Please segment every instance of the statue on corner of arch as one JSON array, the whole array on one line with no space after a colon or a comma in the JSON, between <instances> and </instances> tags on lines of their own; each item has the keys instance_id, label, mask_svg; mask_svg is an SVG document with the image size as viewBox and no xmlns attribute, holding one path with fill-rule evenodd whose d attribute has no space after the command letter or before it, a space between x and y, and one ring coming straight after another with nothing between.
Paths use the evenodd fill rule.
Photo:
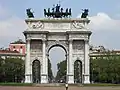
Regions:
<instances>
[{"instance_id":1,"label":"statue on corner of arch","mask_svg":"<svg viewBox=\"0 0 120 90\"><path fill-rule=\"evenodd\" d=\"M84 11L81 16L81 18L87 18L89 10L87 9L82 9L82 11Z\"/></svg>"},{"instance_id":2,"label":"statue on corner of arch","mask_svg":"<svg viewBox=\"0 0 120 90\"><path fill-rule=\"evenodd\" d=\"M34 18L33 12L31 12L31 8L30 8L26 9L26 10L28 18Z\"/></svg>"}]
</instances>

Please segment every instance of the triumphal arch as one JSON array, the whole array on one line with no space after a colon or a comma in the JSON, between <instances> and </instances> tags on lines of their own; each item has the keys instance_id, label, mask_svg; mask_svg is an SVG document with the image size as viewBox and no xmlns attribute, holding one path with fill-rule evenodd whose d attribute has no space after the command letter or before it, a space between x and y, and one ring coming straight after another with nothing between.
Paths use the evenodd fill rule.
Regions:
<instances>
[{"instance_id":1,"label":"triumphal arch","mask_svg":"<svg viewBox=\"0 0 120 90\"><path fill-rule=\"evenodd\" d=\"M74 63L77 59L78 60L82 62L82 83L90 83L90 74L89 51L89 40L91 33L87 26L89 24L90 20L87 18L75 18L65 17L61 16L62 14L58 14L57 8L56 10L56 14L52 15L52 16L39 19L35 19L34 16L30 16L30 18L26 19L25 22L26 22L28 27L24 32L24 33L26 40L26 51L25 70L25 83L33 83L33 76L34 72L32 70L33 67L32 66L34 61L37 60L40 62L40 68L39 75L40 80L37 81L40 83L48 83L48 67L49 51L52 47L56 46L60 46L61 47L65 50L66 54L67 66L67 74L66 72L67 78L67 83L74 83ZM45 15L49 16L46 14L45 14ZM58 12L60 13L60 11Z\"/></svg>"}]
</instances>

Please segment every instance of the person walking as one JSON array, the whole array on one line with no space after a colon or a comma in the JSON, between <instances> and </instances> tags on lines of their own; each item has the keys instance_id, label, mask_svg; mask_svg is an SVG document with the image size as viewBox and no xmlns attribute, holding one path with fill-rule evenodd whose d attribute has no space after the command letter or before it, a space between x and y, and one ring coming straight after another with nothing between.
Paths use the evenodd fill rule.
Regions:
<instances>
[{"instance_id":1,"label":"person walking","mask_svg":"<svg viewBox=\"0 0 120 90\"><path fill-rule=\"evenodd\" d=\"M66 90L68 90L68 83L66 83L65 86Z\"/></svg>"}]
</instances>

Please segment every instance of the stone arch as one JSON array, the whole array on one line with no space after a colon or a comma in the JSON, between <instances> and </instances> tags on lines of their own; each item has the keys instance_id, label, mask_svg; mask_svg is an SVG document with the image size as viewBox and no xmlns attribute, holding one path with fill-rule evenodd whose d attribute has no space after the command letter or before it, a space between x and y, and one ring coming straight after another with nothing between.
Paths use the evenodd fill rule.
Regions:
<instances>
[{"instance_id":1,"label":"stone arch","mask_svg":"<svg viewBox=\"0 0 120 90\"><path fill-rule=\"evenodd\" d=\"M78 59L74 61L74 83L82 83L83 78L82 71L83 73L82 69L83 65L82 67L82 61Z\"/></svg>"},{"instance_id":2,"label":"stone arch","mask_svg":"<svg viewBox=\"0 0 120 90\"><path fill-rule=\"evenodd\" d=\"M65 51L65 55L66 65L67 63L68 56L67 53L68 53L66 47L62 44L53 44L49 46L47 50L47 59L51 60L49 58L49 52L52 48L56 47L60 47ZM64 78L66 78L62 81L65 82L66 82L67 70L67 64L66 67L66 74Z\"/></svg>"},{"instance_id":3,"label":"stone arch","mask_svg":"<svg viewBox=\"0 0 120 90\"><path fill-rule=\"evenodd\" d=\"M41 63L38 59L34 59L36 60L33 60L32 65L32 77L33 83L40 83L41 79Z\"/></svg>"},{"instance_id":4,"label":"stone arch","mask_svg":"<svg viewBox=\"0 0 120 90\"><path fill-rule=\"evenodd\" d=\"M65 48L66 47L60 44L54 44L56 45L51 45L48 49L47 53L49 53L50 49L56 46L58 46L64 49L67 55L67 49Z\"/></svg>"},{"instance_id":5,"label":"stone arch","mask_svg":"<svg viewBox=\"0 0 120 90\"><path fill-rule=\"evenodd\" d=\"M66 51L67 63L67 80L69 84L74 83L74 79L73 60L76 60L77 57L80 57L80 61L82 56L85 58L81 61L83 61L83 70L84 78L83 82L86 84L90 83L89 76L90 78L89 67L89 41L90 35L93 33L88 29L82 28L82 29L74 27L73 22L74 21L76 21L82 24L83 23L86 25L91 21L87 19L70 19L54 20L54 17L53 19L43 20L45 19L33 20L35 19L28 20L30 19L25 20L28 26L31 24L32 25L33 23L37 25L39 24L36 22L42 22L44 26L45 27L41 29L43 30L38 30L41 28L37 27L36 28L32 27L33 28L28 27L28 29L23 32L25 36L26 42L26 51L25 76L25 83L32 83L31 74L32 74L31 63L32 63L31 61L35 59L36 56L40 58L37 59L41 60L41 66L42 64L41 72L42 70L41 77L41 83L48 83L48 72L47 74L48 61L47 59L48 55L47 55L50 48L54 46L54 45L58 45L63 46L64 50ZM37 39L37 43L33 43L31 42L36 41ZM36 47L37 45L37 49Z\"/></svg>"},{"instance_id":6,"label":"stone arch","mask_svg":"<svg viewBox=\"0 0 120 90\"><path fill-rule=\"evenodd\" d=\"M46 50L47 54L48 54L51 48L57 46L58 46L64 49L67 55L68 53L68 48L67 41L64 42L60 41L48 41L48 44Z\"/></svg>"}]
</instances>

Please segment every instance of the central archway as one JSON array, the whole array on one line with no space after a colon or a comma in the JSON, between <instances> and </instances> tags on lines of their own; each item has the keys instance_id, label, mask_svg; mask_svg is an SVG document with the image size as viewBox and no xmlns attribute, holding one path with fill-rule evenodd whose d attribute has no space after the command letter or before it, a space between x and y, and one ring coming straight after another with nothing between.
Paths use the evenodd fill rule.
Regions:
<instances>
[{"instance_id":1,"label":"central archway","mask_svg":"<svg viewBox=\"0 0 120 90\"><path fill-rule=\"evenodd\" d=\"M52 45L48 50L48 79L50 84L51 82L54 83L65 83L66 82L67 68L67 52L65 48L63 48L65 47L59 44L54 44L56 45ZM52 80L49 79L51 79L50 74L51 74L50 67L52 66L52 71L54 74ZM56 65L57 63L57 67L55 67ZM51 64L52 61L52 65ZM52 53L54 54L51 54ZM56 56L53 56L54 55Z\"/></svg>"}]
</instances>

